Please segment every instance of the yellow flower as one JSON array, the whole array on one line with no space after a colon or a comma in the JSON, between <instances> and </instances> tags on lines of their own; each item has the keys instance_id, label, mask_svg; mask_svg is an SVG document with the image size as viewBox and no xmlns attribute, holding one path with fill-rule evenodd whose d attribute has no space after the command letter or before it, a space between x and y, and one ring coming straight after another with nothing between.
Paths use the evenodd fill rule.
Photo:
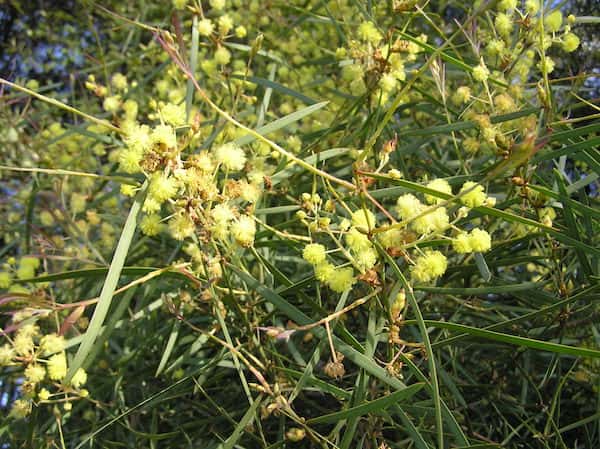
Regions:
<instances>
[{"instance_id":1,"label":"yellow flower","mask_svg":"<svg viewBox=\"0 0 600 449\"><path fill-rule=\"evenodd\" d=\"M0 288L1 288L5 289L10 287L12 283L11 278L11 274L7 272L0 272Z\"/></svg>"},{"instance_id":2,"label":"yellow flower","mask_svg":"<svg viewBox=\"0 0 600 449\"><path fill-rule=\"evenodd\" d=\"M398 292L395 298L390 310L392 317L398 317L398 316L404 309L406 305L406 294L404 290L400 290L402 291Z\"/></svg>"},{"instance_id":3,"label":"yellow flower","mask_svg":"<svg viewBox=\"0 0 600 449\"><path fill-rule=\"evenodd\" d=\"M525 9L529 15L536 15L539 10L540 4L540 0L526 0L525 5Z\"/></svg>"},{"instance_id":4,"label":"yellow flower","mask_svg":"<svg viewBox=\"0 0 600 449\"><path fill-rule=\"evenodd\" d=\"M431 181L425 186L428 188L434 190L451 195L452 191L451 187L445 179L439 178ZM431 195L426 194L425 199L428 204L437 204L445 200Z\"/></svg>"},{"instance_id":5,"label":"yellow flower","mask_svg":"<svg viewBox=\"0 0 600 449\"><path fill-rule=\"evenodd\" d=\"M224 65L228 64L231 60L231 54L227 48L222 46L215 51L214 56L215 61L217 64Z\"/></svg>"},{"instance_id":6,"label":"yellow flower","mask_svg":"<svg viewBox=\"0 0 600 449\"><path fill-rule=\"evenodd\" d=\"M131 174L141 172L140 163L142 159L143 155L142 151L134 147L124 147L119 152L119 163L120 169L127 173Z\"/></svg>"},{"instance_id":7,"label":"yellow flower","mask_svg":"<svg viewBox=\"0 0 600 449\"><path fill-rule=\"evenodd\" d=\"M486 201L487 197L482 186L472 181L469 181L464 183L459 193L470 191L462 196L461 197L461 202L467 206L473 208L482 206Z\"/></svg>"},{"instance_id":8,"label":"yellow flower","mask_svg":"<svg viewBox=\"0 0 600 449\"><path fill-rule=\"evenodd\" d=\"M498 9L502 11L512 10L516 9L517 5L517 0L501 0L498 4Z\"/></svg>"},{"instance_id":9,"label":"yellow flower","mask_svg":"<svg viewBox=\"0 0 600 449\"><path fill-rule=\"evenodd\" d=\"M394 228L383 232L380 235L379 240L383 247L387 249L395 247L400 247L405 244L406 235L403 229Z\"/></svg>"},{"instance_id":10,"label":"yellow flower","mask_svg":"<svg viewBox=\"0 0 600 449\"><path fill-rule=\"evenodd\" d=\"M179 126L185 124L186 120L186 111L185 104L178 105L173 103L167 103L160 109L161 116L164 121L170 125L175 126Z\"/></svg>"},{"instance_id":11,"label":"yellow flower","mask_svg":"<svg viewBox=\"0 0 600 449\"><path fill-rule=\"evenodd\" d=\"M453 247L457 253L462 253L460 254L468 253L472 252L471 243L468 234L462 231L452 242Z\"/></svg>"},{"instance_id":12,"label":"yellow flower","mask_svg":"<svg viewBox=\"0 0 600 449\"><path fill-rule=\"evenodd\" d=\"M256 225L254 220L250 216L246 215L242 215L237 221L232 224L231 229L231 233L233 237L237 243L244 247L250 247L254 242L255 235L256 231Z\"/></svg>"},{"instance_id":13,"label":"yellow flower","mask_svg":"<svg viewBox=\"0 0 600 449\"><path fill-rule=\"evenodd\" d=\"M36 364L31 364L27 366L24 372L25 378L29 381L33 383L38 383L42 381L45 377L46 371L44 367Z\"/></svg>"},{"instance_id":14,"label":"yellow flower","mask_svg":"<svg viewBox=\"0 0 600 449\"><path fill-rule=\"evenodd\" d=\"M27 266L36 269L40 267L40 261L37 257L26 256L20 259L20 266Z\"/></svg>"},{"instance_id":15,"label":"yellow flower","mask_svg":"<svg viewBox=\"0 0 600 449\"><path fill-rule=\"evenodd\" d=\"M355 228L353 226L346 235L345 238L346 242L351 249L356 252L372 247L372 245L368 237L364 234Z\"/></svg>"},{"instance_id":16,"label":"yellow flower","mask_svg":"<svg viewBox=\"0 0 600 449\"><path fill-rule=\"evenodd\" d=\"M425 282L429 282L443 275L447 268L447 259L440 251L428 251L424 254L416 258L415 263L412 269L412 276L418 281Z\"/></svg>"},{"instance_id":17,"label":"yellow flower","mask_svg":"<svg viewBox=\"0 0 600 449\"><path fill-rule=\"evenodd\" d=\"M48 400L50 396L50 392L45 388L42 388L38 393L38 399L41 401L46 401Z\"/></svg>"},{"instance_id":18,"label":"yellow flower","mask_svg":"<svg viewBox=\"0 0 600 449\"><path fill-rule=\"evenodd\" d=\"M336 268L329 278L327 282L328 286L335 292L342 293L347 290L351 288L356 281L353 275L353 270L350 266L345 268Z\"/></svg>"},{"instance_id":19,"label":"yellow flower","mask_svg":"<svg viewBox=\"0 0 600 449\"><path fill-rule=\"evenodd\" d=\"M361 40L367 41L373 44L377 43L382 39L382 35L377 29L373 22L369 21L365 21L367 22L362 22L359 26L357 31L359 36Z\"/></svg>"},{"instance_id":20,"label":"yellow flower","mask_svg":"<svg viewBox=\"0 0 600 449\"><path fill-rule=\"evenodd\" d=\"M500 55L504 50L505 48L505 44L503 40L499 39L492 39L488 44L486 47L486 51L487 51L489 55L494 56Z\"/></svg>"},{"instance_id":21,"label":"yellow flower","mask_svg":"<svg viewBox=\"0 0 600 449\"><path fill-rule=\"evenodd\" d=\"M245 181L241 181L240 186L242 190L240 196L243 200L251 203L255 203L259 200L261 195L261 191L260 187L256 184L252 184Z\"/></svg>"},{"instance_id":22,"label":"yellow flower","mask_svg":"<svg viewBox=\"0 0 600 449\"><path fill-rule=\"evenodd\" d=\"M133 100L130 98L129 100L125 100L125 103L123 103L123 112L125 112L125 116L128 120L132 120L133 122L137 116L138 110L138 106L137 101Z\"/></svg>"},{"instance_id":23,"label":"yellow flower","mask_svg":"<svg viewBox=\"0 0 600 449\"><path fill-rule=\"evenodd\" d=\"M76 192L71 195L70 205L71 205L71 213L77 214L82 212L86 209L87 203L87 196Z\"/></svg>"},{"instance_id":24,"label":"yellow flower","mask_svg":"<svg viewBox=\"0 0 600 449\"><path fill-rule=\"evenodd\" d=\"M31 412L32 406L32 402L22 399L18 399L13 402L11 409L10 415L17 419L21 419L27 417Z\"/></svg>"},{"instance_id":25,"label":"yellow flower","mask_svg":"<svg viewBox=\"0 0 600 449\"><path fill-rule=\"evenodd\" d=\"M335 267L331 264L327 262L323 262L316 265L314 269L315 271L315 277L320 281L325 283L329 281L333 275L335 271Z\"/></svg>"},{"instance_id":26,"label":"yellow flower","mask_svg":"<svg viewBox=\"0 0 600 449\"><path fill-rule=\"evenodd\" d=\"M513 28L513 20L510 16L505 13L500 13L496 16L495 23L496 29L501 36L509 36Z\"/></svg>"},{"instance_id":27,"label":"yellow flower","mask_svg":"<svg viewBox=\"0 0 600 449\"><path fill-rule=\"evenodd\" d=\"M158 145L163 146L167 148L173 148L177 146L177 140L175 130L169 125L162 125L162 124L155 127L152 131L150 138L151 142Z\"/></svg>"},{"instance_id":28,"label":"yellow flower","mask_svg":"<svg viewBox=\"0 0 600 449\"><path fill-rule=\"evenodd\" d=\"M52 334L47 334L42 337L40 344L40 349L45 353L51 354L60 352L64 350L65 346L65 340L63 336L60 336L55 333L50 333Z\"/></svg>"},{"instance_id":29,"label":"yellow flower","mask_svg":"<svg viewBox=\"0 0 600 449\"><path fill-rule=\"evenodd\" d=\"M563 40L562 45L563 49L567 52L573 52L579 47L580 41L579 37L573 33L569 32L563 36Z\"/></svg>"},{"instance_id":30,"label":"yellow flower","mask_svg":"<svg viewBox=\"0 0 600 449\"><path fill-rule=\"evenodd\" d=\"M150 214L153 213L160 211L161 207L161 203L159 203L156 199L149 197L147 197L144 202L144 204L142 210L145 212Z\"/></svg>"},{"instance_id":31,"label":"yellow flower","mask_svg":"<svg viewBox=\"0 0 600 449\"><path fill-rule=\"evenodd\" d=\"M27 355L33 352L34 348L33 335L27 332L22 331L28 326L24 326L23 328L19 329L14 339L13 344L14 350L20 355Z\"/></svg>"},{"instance_id":32,"label":"yellow flower","mask_svg":"<svg viewBox=\"0 0 600 449\"><path fill-rule=\"evenodd\" d=\"M485 82L488 78L490 73L482 58L481 61L479 65L473 68L473 77L476 81Z\"/></svg>"},{"instance_id":33,"label":"yellow flower","mask_svg":"<svg viewBox=\"0 0 600 449\"><path fill-rule=\"evenodd\" d=\"M235 28L235 33L236 37L241 38L242 38L246 37L247 33L247 32L246 28L242 25L239 26Z\"/></svg>"},{"instance_id":34,"label":"yellow flower","mask_svg":"<svg viewBox=\"0 0 600 449\"><path fill-rule=\"evenodd\" d=\"M456 104L463 104L468 102L471 97L471 89L467 86L460 86L453 95L452 97L452 101Z\"/></svg>"},{"instance_id":35,"label":"yellow flower","mask_svg":"<svg viewBox=\"0 0 600 449\"><path fill-rule=\"evenodd\" d=\"M48 375L51 380L63 380L67 373L67 362L65 353L61 352L52 356L48 360L47 367Z\"/></svg>"},{"instance_id":36,"label":"yellow flower","mask_svg":"<svg viewBox=\"0 0 600 449\"><path fill-rule=\"evenodd\" d=\"M399 197L395 208L399 216L404 220L409 220L415 216L421 213L424 207L422 203L412 194L406 194Z\"/></svg>"},{"instance_id":37,"label":"yellow flower","mask_svg":"<svg viewBox=\"0 0 600 449\"><path fill-rule=\"evenodd\" d=\"M79 388L87 382L87 373L81 368L79 368L75 373L72 378L71 381L71 385L75 388Z\"/></svg>"},{"instance_id":38,"label":"yellow flower","mask_svg":"<svg viewBox=\"0 0 600 449\"><path fill-rule=\"evenodd\" d=\"M170 234L177 240L182 240L193 235L195 231L195 227L194 223L189 216L183 213L180 213L171 218L168 223Z\"/></svg>"},{"instance_id":39,"label":"yellow flower","mask_svg":"<svg viewBox=\"0 0 600 449\"><path fill-rule=\"evenodd\" d=\"M106 98L103 102L103 109L108 112L113 113L113 114L117 112L120 106L121 98L119 95L113 95L115 96L110 96Z\"/></svg>"},{"instance_id":40,"label":"yellow flower","mask_svg":"<svg viewBox=\"0 0 600 449\"><path fill-rule=\"evenodd\" d=\"M140 223L140 228L143 233L148 236L154 236L159 234L163 230L164 226L161 222L161 217L157 214L151 214L143 217Z\"/></svg>"},{"instance_id":41,"label":"yellow flower","mask_svg":"<svg viewBox=\"0 0 600 449\"><path fill-rule=\"evenodd\" d=\"M127 134L124 140L127 147L132 148L142 153L150 147L152 143L150 132L150 128L146 125L136 125L127 129Z\"/></svg>"},{"instance_id":42,"label":"yellow flower","mask_svg":"<svg viewBox=\"0 0 600 449\"><path fill-rule=\"evenodd\" d=\"M214 29L214 25L210 19L203 19L198 22L198 31L201 36L209 36L213 33Z\"/></svg>"},{"instance_id":43,"label":"yellow flower","mask_svg":"<svg viewBox=\"0 0 600 449\"><path fill-rule=\"evenodd\" d=\"M176 194L178 189L178 182L174 177L168 176L163 173L156 172L152 175L147 197L154 199L159 203L162 203L169 199L173 198Z\"/></svg>"},{"instance_id":44,"label":"yellow flower","mask_svg":"<svg viewBox=\"0 0 600 449\"><path fill-rule=\"evenodd\" d=\"M485 252L490 250L491 246L491 238L488 232L478 228L476 228L471 231L469 236L470 245L473 251L480 252Z\"/></svg>"},{"instance_id":45,"label":"yellow flower","mask_svg":"<svg viewBox=\"0 0 600 449\"><path fill-rule=\"evenodd\" d=\"M111 83L114 88L118 90L124 90L127 88L128 84L126 76L120 73L116 73L112 76L111 81Z\"/></svg>"},{"instance_id":46,"label":"yellow flower","mask_svg":"<svg viewBox=\"0 0 600 449\"><path fill-rule=\"evenodd\" d=\"M234 26L233 21L229 15L225 14L226 15L221 16L218 21L219 33L222 35L226 35L233 27Z\"/></svg>"},{"instance_id":47,"label":"yellow flower","mask_svg":"<svg viewBox=\"0 0 600 449\"><path fill-rule=\"evenodd\" d=\"M355 252L354 258L357 266L363 273L368 270L374 267L377 262L378 254L376 250L372 246Z\"/></svg>"},{"instance_id":48,"label":"yellow flower","mask_svg":"<svg viewBox=\"0 0 600 449\"><path fill-rule=\"evenodd\" d=\"M210 7L216 10L223 10L225 7L226 1L224 0L209 0Z\"/></svg>"},{"instance_id":49,"label":"yellow flower","mask_svg":"<svg viewBox=\"0 0 600 449\"><path fill-rule=\"evenodd\" d=\"M459 253L484 252L491 250L491 238L488 232L479 228L475 228L469 233L461 232L452 242L454 249Z\"/></svg>"},{"instance_id":50,"label":"yellow flower","mask_svg":"<svg viewBox=\"0 0 600 449\"><path fill-rule=\"evenodd\" d=\"M292 442L297 442L301 441L305 438L306 434L306 432L304 429L296 427L291 427L286 433L286 439Z\"/></svg>"},{"instance_id":51,"label":"yellow flower","mask_svg":"<svg viewBox=\"0 0 600 449\"><path fill-rule=\"evenodd\" d=\"M562 14L560 10L555 10L546 16L544 20L544 24L546 28L545 31L551 32L555 32L559 30L562 24L563 18Z\"/></svg>"},{"instance_id":52,"label":"yellow flower","mask_svg":"<svg viewBox=\"0 0 600 449\"><path fill-rule=\"evenodd\" d=\"M361 209L352 213L351 221L354 226L364 228L362 229L368 230L374 228L376 223L376 219L374 214L370 211Z\"/></svg>"},{"instance_id":53,"label":"yellow flower","mask_svg":"<svg viewBox=\"0 0 600 449\"><path fill-rule=\"evenodd\" d=\"M214 153L215 159L228 170L235 171L240 171L244 168L246 161L246 157L243 149L233 143L227 143L217 148Z\"/></svg>"},{"instance_id":54,"label":"yellow flower","mask_svg":"<svg viewBox=\"0 0 600 449\"><path fill-rule=\"evenodd\" d=\"M326 258L326 250L324 246L317 243L312 243L314 244L309 244L304 248L303 253L303 258L308 262L313 265L317 265L325 262Z\"/></svg>"},{"instance_id":55,"label":"yellow flower","mask_svg":"<svg viewBox=\"0 0 600 449\"><path fill-rule=\"evenodd\" d=\"M7 344L2 345L4 346L0 346L0 367L9 365L12 361L13 355L14 357L15 352L12 347Z\"/></svg>"},{"instance_id":56,"label":"yellow flower","mask_svg":"<svg viewBox=\"0 0 600 449\"><path fill-rule=\"evenodd\" d=\"M442 207L439 207L434 210L421 217L415 219L411 226L414 230L420 234L427 234L433 232L443 232L449 225L449 219L446 208Z\"/></svg>"},{"instance_id":57,"label":"yellow flower","mask_svg":"<svg viewBox=\"0 0 600 449\"><path fill-rule=\"evenodd\" d=\"M211 212L211 216L215 223L219 226L227 226L228 223L235 218L234 212L228 204L223 203L215 205Z\"/></svg>"},{"instance_id":58,"label":"yellow flower","mask_svg":"<svg viewBox=\"0 0 600 449\"><path fill-rule=\"evenodd\" d=\"M503 93L495 96L494 99L494 103L498 112L503 113L507 113L511 112L515 110L515 104L511 96L507 93Z\"/></svg>"}]
</instances>

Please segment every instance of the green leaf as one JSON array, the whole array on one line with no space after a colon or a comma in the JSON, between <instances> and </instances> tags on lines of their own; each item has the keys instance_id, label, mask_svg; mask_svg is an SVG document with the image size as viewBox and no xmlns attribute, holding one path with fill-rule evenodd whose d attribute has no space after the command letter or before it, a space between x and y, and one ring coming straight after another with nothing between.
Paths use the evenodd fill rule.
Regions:
<instances>
[{"instance_id":1,"label":"green leaf","mask_svg":"<svg viewBox=\"0 0 600 449\"><path fill-rule=\"evenodd\" d=\"M342 420L362 416L369 413L381 411L394 404L411 397L423 388L424 383L416 383L405 388L394 392L381 398L338 412L325 415L307 420L307 424L335 423Z\"/></svg>"},{"instance_id":2,"label":"green leaf","mask_svg":"<svg viewBox=\"0 0 600 449\"><path fill-rule=\"evenodd\" d=\"M285 95L291 96L309 105L317 104L317 101L301 93L282 85L281 84L271 80L254 76L247 76L236 74L232 74L231 77L232 78L244 80L264 87L272 89Z\"/></svg>"},{"instance_id":3,"label":"green leaf","mask_svg":"<svg viewBox=\"0 0 600 449\"><path fill-rule=\"evenodd\" d=\"M268 124L260 127L254 130L259 134L264 136L283 128L284 128L294 123L324 107L330 102L328 101L321 102L311 105L287 115ZM249 134L234 140L234 143L241 146L249 144L253 142L258 138Z\"/></svg>"},{"instance_id":4,"label":"green leaf","mask_svg":"<svg viewBox=\"0 0 600 449\"><path fill-rule=\"evenodd\" d=\"M233 432L226 441L222 444L217 447L220 449L232 449L236 444L244 432L249 423L256 417L257 410L260 405L262 401L262 395L259 395L253 402L249 409L246 412L235 428Z\"/></svg>"},{"instance_id":5,"label":"green leaf","mask_svg":"<svg viewBox=\"0 0 600 449\"><path fill-rule=\"evenodd\" d=\"M146 181L136 196L123 229L98 301L87 330L75 356L69 367L65 381L67 384L79 368L80 368L86 359L100 331L105 318L110 306L123 267L136 229L139 214L143 204L147 189L148 184Z\"/></svg>"},{"instance_id":6,"label":"green leaf","mask_svg":"<svg viewBox=\"0 0 600 449\"><path fill-rule=\"evenodd\" d=\"M349 148L336 148L332 149L329 149L307 157L304 160L307 164L314 165L320 162L346 154L352 150ZM272 184L276 185L287 179L294 174L302 170L302 167L292 166L274 174L271 178Z\"/></svg>"},{"instance_id":7,"label":"green leaf","mask_svg":"<svg viewBox=\"0 0 600 449\"><path fill-rule=\"evenodd\" d=\"M476 263L476 265L482 277L485 282L489 282L492 276L491 272L482 253L478 252L474 254L474 258Z\"/></svg>"},{"instance_id":8,"label":"green leaf","mask_svg":"<svg viewBox=\"0 0 600 449\"><path fill-rule=\"evenodd\" d=\"M424 320L425 324L429 326L456 331L490 340L498 341L519 346L566 355L570 355L578 357L583 357L600 358L600 351L592 349L580 347L576 347L555 343L537 340L525 337L516 336L477 328L457 323L444 322L431 320ZM418 320L406 320L404 324L416 324Z\"/></svg>"}]
</instances>

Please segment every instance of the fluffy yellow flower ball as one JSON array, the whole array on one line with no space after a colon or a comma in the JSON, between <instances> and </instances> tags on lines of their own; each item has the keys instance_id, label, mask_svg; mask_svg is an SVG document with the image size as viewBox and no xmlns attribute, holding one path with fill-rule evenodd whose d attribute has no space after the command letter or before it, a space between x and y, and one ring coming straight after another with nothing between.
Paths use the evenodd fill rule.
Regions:
<instances>
[{"instance_id":1,"label":"fluffy yellow flower ball","mask_svg":"<svg viewBox=\"0 0 600 449\"><path fill-rule=\"evenodd\" d=\"M469 181L464 183L459 193L469 192L461 196L461 202L465 205L472 208L481 206L485 204L487 198L483 186L471 181Z\"/></svg>"},{"instance_id":2,"label":"fluffy yellow flower ball","mask_svg":"<svg viewBox=\"0 0 600 449\"><path fill-rule=\"evenodd\" d=\"M377 44L382 38L382 34L378 31L374 23L370 21L366 21L361 23L358 28L357 32L359 37L363 40L369 42L373 44Z\"/></svg>"},{"instance_id":3,"label":"fluffy yellow flower ball","mask_svg":"<svg viewBox=\"0 0 600 449\"><path fill-rule=\"evenodd\" d=\"M58 381L64 379L67 373L67 362L65 353L61 352L52 356L48 360L47 366L48 376L51 380L56 380Z\"/></svg>"},{"instance_id":4,"label":"fluffy yellow flower ball","mask_svg":"<svg viewBox=\"0 0 600 449\"><path fill-rule=\"evenodd\" d=\"M411 194L406 194L401 196L397 199L397 203L395 209L399 216L404 220L409 220L414 217L420 214L424 207L418 198Z\"/></svg>"},{"instance_id":5,"label":"fluffy yellow flower ball","mask_svg":"<svg viewBox=\"0 0 600 449\"><path fill-rule=\"evenodd\" d=\"M30 364L24 371L25 378L30 382L35 383L39 383L44 379L46 374L46 370L43 366L35 364Z\"/></svg>"},{"instance_id":6,"label":"fluffy yellow flower ball","mask_svg":"<svg viewBox=\"0 0 600 449\"><path fill-rule=\"evenodd\" d=\"M578 48L580 44L580 40L578 36L574 34L569 32L570 33L565 34L563 38L562 46L565 51L570 53L574 51Z\"/></svg>"},{"instance_id":7,"label":"fluffy yellow flower ball","mask_svg":"<svg viewBox=\"0 0 600 449\"><path fill-rule=\"evenodd\" d=\"M214 29L214 25L210 19L203 19L198 22L198 31L201 36L209 36L213 33Z\"/></svg>"},{"instance_id":8,"label":"fluffy yellow flower ball","mask_svg":"<svg viewBox=\"0 0 600 449\"><path fill-rule=\"evenodd\" d=\"M545 31L551 32L555 32L559 30L562 24L563 16L560 10L555 10L546 16L544 20L544 24L546 28Z\"/></svg>"},{"instance_id":9,"label":"fluffy yellow flower ball","mask_svg":"<svg viewBox=\"0 0 600 449\"><path fill-rule=\"evenodd\" d=\"M317 243L307 244L303 251L303 258L308 262L313 265L317 265L325 262L326 258L326 250L324 246Z\"/></svg>"},{"instance_id":10,"label":"fluffy yellow flower ball","mask_svg":"<svg viewBox=\"0 0 600 449\"><path fill-rule=\"evenodd\" d=\"M256 226L255 222L251 217L246 215L242 215L237 221L232 224L231 229L231 234L235 240L238 244L244 247L250 247L254 242L255 235L256 231Z\"/></svg>"},{"instance_id":11,"label":"fluffy yellow flower ball","mask_svg":"<svg viewBox=\"0 0 600 449\"><path fill-rule=\"evenodd\" d=\"M449 219L446 208L440 207L415 220L411 226L418 234L427 234L433 232L441 232L449 227Z\"/></svg>"},{"instance_id":12,"label":"fluffy yellow flower ball","mask_svg":"<svg viewBox=\"0 0 600 449\"><path fill-rule=\"evenodd\" d=\"M161 222L161 217L157 214L148 214L150 215L145 215L142 219L140 223L140 228L143 234L150 236L155 236L159 234L163 230L164 226Z\"/></svg>"},{"instance_id":13,"label":"fluffy yellow flower ball","mask_svg":"<svg viewBox=\"0 0 600 449\"><path fill-rule=\"evenodd\" d=\"M246 156L243 149L233 143L227 143L222 145L216 149L214 154L216 161L228 170L235 171L240 171L244 168L246 161Z\"/></svg>"},{"instance_id":14,"label":"fluffy yellow flower ball","mask_svg":"<svg viewBox=\"0 0 600 449\"><path fill-rule=\"evenodd\" d=\"M477 228L471 231L469 236L471 248L476 252L483 252L491 250L491 237L487 231Z\"/></svg>"},{"instance_id":15,"label":"fluffy yellow flower ball","mask_svg":"<svg viewBox=\"0 0 600 449\"><path fill-rule=\"evenodd\" d=\"M0 346L0 367L9 365L12 361L13 358L15 354L15 352L12 347L7 344L2 345L4 346Z\"/></svg>"},{"instance_id":16,"label":"fluffy yellow flower ball","mask_svg":"<svg viewBox=\"0 0 600 449\"><path fill-rule=\"evenodd\" d=\"M447 259L440 251L428 251L424 254L416 258L415 263L412 269L412 275L415 280L422 282L429 282L443 275L447 268Z\"/></svg>"},{"instance_id":17,"label":"fluffy yellow flower ball","mask_svg":"<svg viewBox=\"0 0 600 449\"><path fill-rule=\"evenodd\" d=\"M478 66L474 67L472 72L473 78L477 81L484 82L488 79L490 72L485 64L482 59L480 63Z\"/></svg>"},{"instance_id":18,"label":"fluffy yellow flower ball","mask_svg":"<svg viewBox=\"0 0 600 449\"><path fill-rule=\"evenodd\" d=\"M231 55L230 51L226 48L221 46L215 51L214 55L214 59L217 64L222 65L227 65L231 60Z\"/></svg>"},{"instance_id":19,"label":"fluffy yellow flower ball","mask_svg":"<svg viewBox=\"0 0 600 449\"><path fill-rule=\"evenodd\" d=\"M327 262L323 262L316 265L314 269L315 271L315 277L321 282L327 283L333 275L335 271L335 267L331 264Z\"/></svg>"},{"instance_id":20,"label":"fluffy yellow flower ball","mask_svg":"<svg viewBox=\"0 0 600 449\"><path fill-rule=\"evenodd\" d=\"M79 388L87 382L87 375L86 371L81 368L79 368L75 373L72 378L71 381L71 385L75 388Z\"/></svg>"},{"instance_id":21,"label":"fluffy yellow flower ball","mask_svg":"<svg viewBox=\"0 0 600 449\"><path fill-rule=\"evenodd\" d=\"M371 211L367 210L360 209L352 213L351 221L354 226L362 228L365 230L374 229L376 222L376 217Z\"/></svg>"},{"instance_id":22,"label":"fluffy yellow flower ball","mask_svg":"<svg viewBox=\"0 0 600 449\"><path fill-rule=\"evenodd\" d=\"M52 334L47 334L43 336L40 343L40 347L43 352L49 354L57 353L63 351L65 347L65 340L63 336L60 336L55 333L50 333Z\"/></svg>"},{"instance_id":23,"label":"fluffy yellow flower ball","mask_svg":"<svg viewBox=\"0 0 600 449\"><path fill-rule=\"evenodd\" d=\"M431 181L426 185L427 188L441 192L450 195L452 194L452 189L448 182L445 179L439 178ZM436 204L444 201L444 199L430 195L426 194L425 199L428 204Z\"/></svg>"},{"instance_id":24,"label":"fluffy yellow flower ball","mask_svg":"<svg viewBox=\"0 0 600 449\"><path fill-rule=\"evenodd\" d=\"M178 188L178 181L174 177L166 175L167 174L156 172L158 173L153 174L148 191L148 197L154 199L160 204L172 198L176 195Z\"/></svg>"},{"instance_id":25,"label":"fluffy yellow flower ball","mask_svg":"<svg viewBox=\"0 0 600 449\"><path fill-rule=\"evenodd\" d=\"M353 275L353 270L350 266L345 268L336 268L330 277L327 283L330 288L335 292L342 293L347 290L351 288L356 281Z\"/></svg>"},{"instance_id":26,"label":"fluffy yellow flower ball","mask_svg":"<svg viewBox=\"0 0 600 449\"><path fill-rule=\"evenodd\" d=\"M10 287L12 282L11 279L11 274L7 272L0 272L0 288L8 288Z\"/></svg>"},{"instance_id":27,"label":"fluffy yellow flower ball","mask_svg":"<svg viewBox=\"0 0 600 449\"><path fill-rule=\"evenodd\" d=\"M177 240L183 240L188 237L190 237L194 234L195 228L194 222L192 221L190 217L184 214L180 213L171 218L168 223L169 230L172 236Z\"/></svg>"}]
</instances>

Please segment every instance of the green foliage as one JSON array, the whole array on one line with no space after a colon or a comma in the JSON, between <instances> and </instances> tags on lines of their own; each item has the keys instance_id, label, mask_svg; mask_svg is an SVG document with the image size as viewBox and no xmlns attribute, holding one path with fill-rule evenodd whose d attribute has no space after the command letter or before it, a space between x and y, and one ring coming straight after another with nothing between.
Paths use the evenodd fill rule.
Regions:
<instances>
[{"instance_id":1,"label":"green foliage","mask_svg":"<svg viewBox=\"0 0 600 449\"><path fill-rule=\"evenodd\" d=\"M598 113L586 71L577 72L575 55L588 49L592 12L577 17L536 0L445 4L403 0L380 2L336 1L176 0L161 1L43 4L37 10L15 0L1 17L8 79L1 78L1 204L0 339L0 441L9 447L388 448L541 448L596 447L600 437L599 221L598 206ZM24 30L27 39L13 39L13 30ZM32 68L40 54L53 55Z\"/></svg>"}]
</instances>

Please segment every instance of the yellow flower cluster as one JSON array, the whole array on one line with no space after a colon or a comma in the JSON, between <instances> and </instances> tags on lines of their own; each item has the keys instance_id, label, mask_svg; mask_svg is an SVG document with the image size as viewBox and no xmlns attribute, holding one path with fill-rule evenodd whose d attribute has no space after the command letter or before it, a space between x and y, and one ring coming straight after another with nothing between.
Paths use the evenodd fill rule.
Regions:
<instances>
[{"instance_id":1,"label":"yellow flower cluster","mask_svg":"<svg viewBox=\"0 0 600 449\"><path fill-rule=\"evenodd\" d=\"M335 292L341 293L351 288L356 281L351 267L336 267L327 261L325 249L324 245L312 243L306 246L303 251L303 256L314 268L316 278L321 282L327 285Z\"/></svg>"},{"instance_id":2,"label":"yellow flower cluster","mask_svg":"<svg viewBox=\"0 0 600 449\"><path fill-rule=\"evenodd\" d=\"M11 344L0 345L0 366L23 367L21 391L24 397L13 403L11 416L17 419L25 417L31 412L32 406L50 400L51 394L48 388L52 385L60 395L67 391L71 398L86 397L89 393L81 388L87 382L87 373L81 367L77 370L68 386L64 382L68 370L64 337L53 333L40 335L40 328L35 324L21 324L15 334ZM13 322L18 323L25 319L30 312L25 311L13 317Z\"/></svg>"},{"instance_id":3,"label":"yellow flower cluster","mask_svg":"<svg viewBox=\"0 0 600 449\"><path fill-rule=\"evenodd\" d=\"M445 273L448 264L447 259L440 251L428 251L416 258L415 263L411 270L412 276L416 281L425 282L430 282L441 276Z\"/></svg>"},{"instance_id":4,"label":"yellow flower cluster","mask_svg":"<svg viewBox=\"0 0 600 449\"><path fill-rule=\"evenodd\" d=\"M468 233L464 232L459 233L453 241L453 247L457 253L486 252L491 249L491 238L488 232L478 228L476 228Z\"/></svg>"}]
</instances>

